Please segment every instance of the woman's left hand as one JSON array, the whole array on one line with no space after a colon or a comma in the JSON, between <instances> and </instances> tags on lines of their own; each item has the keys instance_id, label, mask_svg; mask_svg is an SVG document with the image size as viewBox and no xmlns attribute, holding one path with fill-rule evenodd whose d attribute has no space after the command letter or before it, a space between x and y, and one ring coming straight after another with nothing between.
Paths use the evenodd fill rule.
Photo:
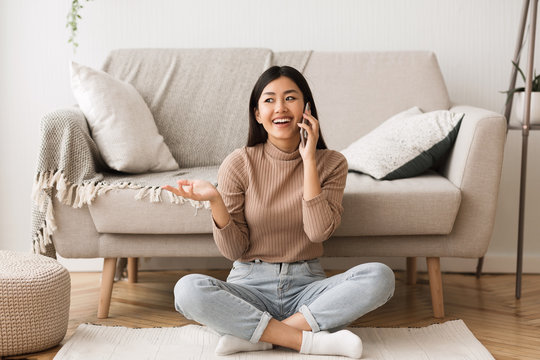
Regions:
<instances>
[{"instance_id":1,"label":"woman's left hand","mask_svg":"<svg viewBox=\"0 0 540 360\"><path fill-rule=\"evenodd\" d=\"M309 159L311 160L315 159L316 146L319 138L319 123L317 119L311 115L310 111L307 113L303 113L304 123L299 123L298 126L302 129L306 130L308 135L307 140L305 146L300 143L299 147L300 155L304 161Z\"/></svg>"}]
</instances>

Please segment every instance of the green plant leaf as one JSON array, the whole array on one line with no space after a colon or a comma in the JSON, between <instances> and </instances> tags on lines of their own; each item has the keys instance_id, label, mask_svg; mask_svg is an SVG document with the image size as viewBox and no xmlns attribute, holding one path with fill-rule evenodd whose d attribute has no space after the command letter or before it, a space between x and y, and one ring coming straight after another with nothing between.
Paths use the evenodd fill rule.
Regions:
<instances>
[{"instance_id":1,"label":"green plant leaf","mask_svg":"<svg viewBox=\"0 0 540 360\"><path fill-rule=\"evenodd\" d=\"M501 91L501 93L505 93L507 94L507 98L505 104L508 104L512 98L515 93L517 92L521 92L525 91L525 88L523 87L518 87L520 88L516 88L505 91Z\"/></svg>"},{"instance_id":2,"label":"green plant leaf","mask_svg":"<svg viewBox=\"0 0 540 360\"><path fill-rule=\"evenodd\" d=\"M523 81L526 82L526 77L523 72L520 68L518 64L516 62L512 61L512 63L516 68L518 72L519 72L522 77Z\"/></svg>"}]
</instances>

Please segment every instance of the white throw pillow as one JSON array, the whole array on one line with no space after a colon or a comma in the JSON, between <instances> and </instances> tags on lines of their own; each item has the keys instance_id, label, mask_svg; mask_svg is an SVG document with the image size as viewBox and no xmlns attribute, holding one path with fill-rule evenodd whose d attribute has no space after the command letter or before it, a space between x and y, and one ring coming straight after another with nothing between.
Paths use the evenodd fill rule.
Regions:
<instances>
[{"instance_id":1,"label":"white throw pillow","mask_svg":"<svg viewBox=\"0 0 540 360\"><path fill-rule=\"evenodd\" d=\"M94 139L106 164L113 169L124 172L131 173L156 172L179 169L178 165L157 129L153 116L142 97L132 85L114 78L108 74L77 63L71 62L71 84L74 95L89 124Z\"/></svg>"},{"instance_id":2,"label":"white throw pillow","mask_svg":"<svg viewBox=\"0 0 540 360\"><path fill-rule=\"evenodd\" d=\"M422 113L418 107L413 107L390 118L375 129L346 148L341 151L348 161L349 171L365 173L378 180L390 180L415 176L424 172L437 163L453 147L464 113L454 113L444 110Z\"/></svg>"}]
</instances>

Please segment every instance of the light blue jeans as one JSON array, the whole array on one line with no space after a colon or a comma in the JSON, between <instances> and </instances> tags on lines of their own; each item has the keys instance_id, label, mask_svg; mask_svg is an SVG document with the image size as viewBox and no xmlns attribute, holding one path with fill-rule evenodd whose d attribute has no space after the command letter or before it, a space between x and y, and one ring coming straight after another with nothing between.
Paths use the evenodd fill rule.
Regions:
<instances>
[{"instance_id":1,"label":"light blue jeans","mask_svg":"<svg viewBox=\"0 0 540 360\"><path fill-rule=\"evenodd\" d=\"M314 333L323 330L333 331L343 328L356 319L386 303L393 295L395 284L394 272L382 263L368 263L357 266L343 273L327 278L318 259L292 263L268 263L257 260L250 262L235 262L226 282L205 275L193 274L182 277L174 287L175 309L189 319L194 320L213 329L222 334L229 334L257 343L271 318L281 321L298 312L302 313Z\"/></svg>"}]
</instances>

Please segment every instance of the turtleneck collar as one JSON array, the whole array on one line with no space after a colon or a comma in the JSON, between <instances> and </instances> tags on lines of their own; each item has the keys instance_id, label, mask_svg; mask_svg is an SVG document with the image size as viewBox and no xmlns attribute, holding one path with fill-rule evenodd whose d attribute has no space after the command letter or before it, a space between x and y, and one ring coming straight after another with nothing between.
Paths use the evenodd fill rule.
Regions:
<instances>
[{"instance_id":1,"label":"turtleneck collar","mask_svg":"<svg viewBox=\"0 0 540 360\"><path fill-rule=\"evenodd\" d=\"M288 153L281 150L269 141L267 140L264 144L264 152L270 156L271 157L277 160L288 161L297 159L301 157L298 147L295 151L291 152L293 153Z\"/></svg>"}]
</instances>

